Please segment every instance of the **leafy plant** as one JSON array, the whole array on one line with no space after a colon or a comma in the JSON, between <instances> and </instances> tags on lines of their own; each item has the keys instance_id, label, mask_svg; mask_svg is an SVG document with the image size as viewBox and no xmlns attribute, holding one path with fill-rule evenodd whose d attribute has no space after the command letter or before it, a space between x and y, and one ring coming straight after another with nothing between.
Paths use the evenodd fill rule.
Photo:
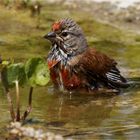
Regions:
<instances>
[{"instance_id":1,"label":"leafy plant","mask_svg":"<svg viewBox=\"0 0 140 140\"><path fill-rule=\"evenodd\" d=\"M32 100L33 87L38 86L45 86L49 81L49 72L48 68L44 59L39 57L40 58L32 58L28 60L24 63L11 63L7 61L2 61L0 65L1 75L1 79L4 86L6 93L7 91L7 96L10 108L11 117L13 121L16 121L25 120L31 110ZM19 85L22 86L23 86L26 84L24 83L29 84L30 88L29 94L29 98L27 110L26 110L21 118L20 114L20 106L19 89ZM10 93L10 88L13 88L15 85L16 91L16 99L17 111L15 116L12 100Z\"/></svg>"}]
</instances>

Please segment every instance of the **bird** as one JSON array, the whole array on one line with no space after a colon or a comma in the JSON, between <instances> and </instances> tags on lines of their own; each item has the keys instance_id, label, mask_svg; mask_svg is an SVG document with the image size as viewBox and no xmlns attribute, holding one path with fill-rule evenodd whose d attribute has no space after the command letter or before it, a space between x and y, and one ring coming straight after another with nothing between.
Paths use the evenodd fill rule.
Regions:
<instances>
[{"instance_id":1,"label":"bird","mask_svg":"<svg viewBox=\"0 0 140 140\"><path fill-rule=\"evenodd\" d=\"M54 22L52 25L51 30L48 34L44 35L44 38L50 41L51 43L51 47L48 53L47 60L48 68L49 66L51 80L55 88L59 89L60 90L66 90L68 91L79 90L83 89L87 91L93 91L98 90L102 88L119 91L120 89L128 87L127 81L121 74L118 68L117 67L117 63L116 61L105 54L99 51L98 51L93 47L89 47L86 38L82 29L73 19L69 18L65 18Z\"/></svg>"}]
</instances>

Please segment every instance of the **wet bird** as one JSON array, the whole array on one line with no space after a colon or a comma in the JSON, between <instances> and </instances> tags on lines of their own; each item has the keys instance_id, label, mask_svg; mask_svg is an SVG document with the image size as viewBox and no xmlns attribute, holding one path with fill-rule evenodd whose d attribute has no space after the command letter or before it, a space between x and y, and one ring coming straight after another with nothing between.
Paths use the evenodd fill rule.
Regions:
<instances>
[{"instance_id":1,"label":"wet bird","mask_svg":"<svg viewBox=\"0 0 140 140\"><path fill-rule=\"evenodd\" d=\"M120 72L116 66L117 64L115 60L102 53L98 51L94 48L88 46L87 41L82 30L78 24L77 24L74 20L66 18L68 19L62 19L52 24L52 30L47 35L43 36L50 41L52 45L47 57L47 61L50 72L51 79L56 88L70 90L85 89L89 91L92 91L96 89L96 90L100 88L113 89L119 90L121 88L127 87L127 82L125 78L120 74Z\"/></svg>"}]
</instances>

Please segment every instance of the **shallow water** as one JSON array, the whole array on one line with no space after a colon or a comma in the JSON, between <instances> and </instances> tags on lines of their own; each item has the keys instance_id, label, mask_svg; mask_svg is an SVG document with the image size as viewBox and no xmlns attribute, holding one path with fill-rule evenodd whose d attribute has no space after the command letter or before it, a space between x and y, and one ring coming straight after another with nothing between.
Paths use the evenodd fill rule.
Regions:
<instances>
[{"instance_id":1,"label":"shallow water","mask_svg":"<svg viewBox=\"0 0 140 140\"><path fill-rule=\"evenodd\" d=\"M139 133L140 131L140 118L139 113L140 113L139 109L140 105L140 83L138 83L140 79L137 79L137 86L130 88L132 89L125 90L119 95L115 96L105 97L88 95L84 94L80 94L56 93L52 92L52 88L51 86L39 88L36 88L33 97L33 107L32 112L26 121L26 125L30 125L34 127L40 128L64 135L66 137L72 137L75 139L101 139L105 140L112 139L140 139ZM0 110L1 114L0 125L0 130L1 134L5 131L4 127L8 124L10 120L7 103L6 97L2 91L0 97ZM27 102L28 88L21 88L21 104L22 112L25 110ZM12 94L14 98L14 90Z\"/></svg>"},{"instance_id":2,"label":"shallow water","mask_svg":"<svg viewBox=\"0 0 140 140\"><path fill-rule=\"evenodd\" d=\"M107 54L112 57L118 62L120 70L124 76L128 78L133 83L131 87L122 91L119 95L115 96L95 96L84 94L57 93L53 91L51 84L45 87L38 87L34 89L33 98L33 107L32 112L29 116L26 122L26 125L30 125L34 127L40 128L52 131L56 133L59 133L66 137L71 137L75 139L89 139L106 140L119 139L128 140L132 139L139 140L140 138L140 109L139 111L140 105L140 56L139 54L140 50L140 46L139 42L134 44L123 43L121 42L112 41L109 34L106 34L110 40L105 39L100 35L98 31L95 31L97 37L102 37L89 43L94 46L99 50ZM44 43L48 44L39 36L44 35L44 31L32 28L28 39L26 38L27 34L23 31L25 27L21 26L17 29L15 24L13 24L13 28L8 30L6 34L0 33L1 37L0 44L0 49L4 58L13 58L17 61L23 61L30 57L37 56L43 56L47 53L48 49L46 49ZM10 122L10 116L6 96L1 85L0 86L0 139L6 131L5 128ZM22 113L26 108L27 104L28 92L29 88L25 87L20 89L21 107ZM15 93L14 89L11 91L13 99L15 99ZM88 36L87 38L90 42L90 38L88 38L92 34L85 31ZM33 33L38 33L37 37L31 34ZM83 19L81 24L87 24ZM15 33L11 33L11 29ZM117 36L115 33L111 35ZM20 33L22 35L17 37ZM102 32L104 30L98 30ZM16 21L12 20L14 22Z\"/></svg>"}]
</instances>

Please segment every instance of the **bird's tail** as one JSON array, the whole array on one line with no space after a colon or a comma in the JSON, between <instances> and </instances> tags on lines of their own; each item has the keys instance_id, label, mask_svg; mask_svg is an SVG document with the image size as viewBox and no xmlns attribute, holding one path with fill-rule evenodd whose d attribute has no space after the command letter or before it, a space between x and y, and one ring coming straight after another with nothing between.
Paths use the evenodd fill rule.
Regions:
<instances>
[{"instance_id":1,"label":"bird's tail","mask_svg":"<svg viewBox=\"0 0 140 140\"><path fill-rule=\"evenodd\" d=\"M130 86L130 85L126 79L121 75L119 70L115 67L114 67L106 74L108 82L108 86L111 88L116 88L114 89L119 88L126 88Z\"/></svg>"}]
</instances>

